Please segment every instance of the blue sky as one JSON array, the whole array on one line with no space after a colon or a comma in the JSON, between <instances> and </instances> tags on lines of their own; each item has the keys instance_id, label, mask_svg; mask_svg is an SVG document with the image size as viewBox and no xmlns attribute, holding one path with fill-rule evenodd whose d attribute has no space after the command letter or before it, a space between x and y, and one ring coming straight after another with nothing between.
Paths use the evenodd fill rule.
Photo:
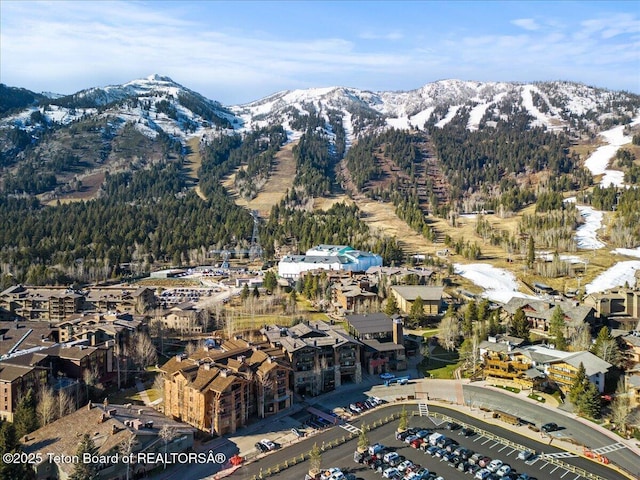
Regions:
<instances>
[{"instance_id":1,"label":"blue sky","mask_svg":"<svg viewBox=\"0 0 640 480\"><path fill-rule=\"evenodd\" d=\"M67 94L85 88L123 83L155 73L166 75L185 86L225 104L247 103L280 90L338 85L373 90L410 90L440 79L452 78L483 81L520 81L569 80L612 89L624 89L640 94L640 1L452 1L280 1L152 1L130 2L1 0L0 5L0 82L8 85Z\"/></svg>"}]
</instances>

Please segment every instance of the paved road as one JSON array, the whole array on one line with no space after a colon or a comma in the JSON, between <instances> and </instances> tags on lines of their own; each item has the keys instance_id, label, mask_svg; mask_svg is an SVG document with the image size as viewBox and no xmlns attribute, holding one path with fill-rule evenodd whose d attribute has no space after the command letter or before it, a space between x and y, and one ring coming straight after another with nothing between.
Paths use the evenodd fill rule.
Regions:
<instances>
[{"instance_id":1,"label":"paved road","mask_svg":"<svg viewBox=\"0 0 640 480\"><path fill-rule=\"evenodd\" d=\"M476 407L484 406L493 409L497 409L517 416L538 426L550 422L554 422L566 428L553 434L556 438L569 437L580 445L584 445L592 449L611 448L618 442L595 429L592 425L586 424L565 412L541 407L492 389L470 385L465 385L463 389L465 401L469 405ZM640 476L640 457L626 447L604 452L610 460L628 471Z\"/></svg>"},{"instance_id":2,"label":"paved road","mask_svg":"<svg viewBox=\"0 0 640 480\"><path fill-rule=\"evenodd\" d=\"M322 444L342 436L346 433L341 427L336 427L315 437L300 442L280 451L275 452L255 462L243 467L234 473L232 478L240 480L249 480L254 475L284 461L309 451L314 443ZM448 414L462 421L488 430L505 438L546 454L563 454L563 450L556 447L541 443L527 437L522 437L508 429L486 424L478 419L444 407L430 406L430 410ZM362 468L355 474L367 480L380 480L380 475L366 470L353 462L352 455L358 442L356 438L342 446L323 453L323 463L324 467L335 466L352 470ZM477 436L466 439L453 435L462 444L469 443L469 448L484 453L493 458L503 458L521 471L528 471L529 467L518 463L514 456L518 453L511 448L500 451L501 445L484 437ZM408 447L403 447L402 454L443 475L448 479L467 479L470 477L458 472L442 463ZM542 480L560 479L565 480L579 480L583 478L562 469L540 460L537 464L531 466L531 474ZM579 457L561 459L566 462L611 480L621 480L625 477L603 465ZM387 445L402 446L394 438L397 420L368 433L370 442L379 441ZM402 406L394 405L374 411L362 416L359 420L369 423L399 411ZM301 480L309 466L305 463L286 470L271 479ZM413 417L410 424L417 426L437 427L426 417Z\"/></svg>"}]
</instances>

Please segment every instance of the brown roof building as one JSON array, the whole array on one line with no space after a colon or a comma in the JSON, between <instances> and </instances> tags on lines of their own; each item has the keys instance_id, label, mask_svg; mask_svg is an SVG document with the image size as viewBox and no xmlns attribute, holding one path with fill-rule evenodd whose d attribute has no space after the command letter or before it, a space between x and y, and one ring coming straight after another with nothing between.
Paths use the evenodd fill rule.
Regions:
<instances>
[{"instance_id":1,"label":"brown roof building","mask_svg":"<svg viewBox=\"0 0 640 480\"><path fill-rule=\"evenodd\" d=\"M252 416L264 417L275 414L291 406L292 399L289 377L290 368L278 349L273 349L267 344L253 344L240 339L226 340L219 346L210 346L197 351L189 356L182 354L174 357L161 367L165 380L164 403L165 415L187 423L198 429L221 435L234 432L247 424Z\"/></svg>"}]
</instances>

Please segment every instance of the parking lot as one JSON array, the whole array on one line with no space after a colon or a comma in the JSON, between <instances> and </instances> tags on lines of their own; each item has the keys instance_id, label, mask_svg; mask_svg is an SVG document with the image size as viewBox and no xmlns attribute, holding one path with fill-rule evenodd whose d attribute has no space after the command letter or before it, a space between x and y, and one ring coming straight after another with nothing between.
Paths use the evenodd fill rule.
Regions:
<instances>
[{"instance_id":1,"label":"parking lot","mask_svg":"<svg viewBox=\"0 0 640 480\"><path fill-rule=\"evenodd\" d=\"M527 462L517 459L519 450L513 446L512 441L498 437L493 433L481 431L467 437L461 434L461 429L450 431L445 428L445 420L441 418L413 416L410 420L410 427L424 428L441 433L455 440L461 446L493 459L499 459L513 468L518 474L526 473L532 478L540 480L580 480L584 477L556 463L564 459L577 461L581 459L567 457L568 453L556 448L539 443L527 438L522 437L522 445L533 450L537 449L539 453ZM443 460L412 447L395 437L398 421L393 421L368 433L370 443L379 442L386 446L388 451L394 451L415 463L441 476L446 480L472 479L474 475L460 471ZM364 480L383 480L382 474L374 471L368 466L353 462L353 454L357 445L357 437L341 446L324 452L322 456L323 468L338 467L344 472L354 473L357 478ZM279 479L303 479L308 468L308 462L290 468L270 478ZM591 465L605 470L599 474L608 480L625 479L622 475L603 466L587 463L587 468ZM251 478L248 471L238 478ZM264 469L270 462L262 463ZM340 430L339 426L333 430ZM543 446L545 454L541 452Z\"/></svg>"}]
</instances>

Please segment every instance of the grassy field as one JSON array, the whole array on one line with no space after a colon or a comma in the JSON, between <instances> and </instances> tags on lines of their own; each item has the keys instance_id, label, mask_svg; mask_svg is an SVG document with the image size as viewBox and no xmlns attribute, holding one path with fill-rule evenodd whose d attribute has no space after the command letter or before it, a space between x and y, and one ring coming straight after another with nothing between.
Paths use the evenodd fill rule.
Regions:
<instances>
[{"instance_id":1,"label":"grassy field","mask_svg":"<svg viewBox=\"0 0 640 480\"><path fill-rule=\"evenodd\" d=\"M292 152L293 147L298 143L293 142L284 146L275 156L275 163L265 184L260 190L255 198L248 201L237 194L234 187L235 173L226 178L223 184L228 191L234 196L234 200L237 205L245 207L251 210L258 210L261 217L266 218L270 215L272 207L280 202L287 189L291 188L296 171L296 162Z\"/></svg>"},{"instance_id":2,"label":"grassy field","mask_svg":"<svg viewBox=\"0 0 640 480\"><path fill-rule=\"evenodd\" d=\"M421 365L426 376L441 379L450 379L454 378L454 372L458 366L459 356L457 350L449 352L438 345L436 345L429 357L424 359Z\"/></svg>"}]
</instances>

